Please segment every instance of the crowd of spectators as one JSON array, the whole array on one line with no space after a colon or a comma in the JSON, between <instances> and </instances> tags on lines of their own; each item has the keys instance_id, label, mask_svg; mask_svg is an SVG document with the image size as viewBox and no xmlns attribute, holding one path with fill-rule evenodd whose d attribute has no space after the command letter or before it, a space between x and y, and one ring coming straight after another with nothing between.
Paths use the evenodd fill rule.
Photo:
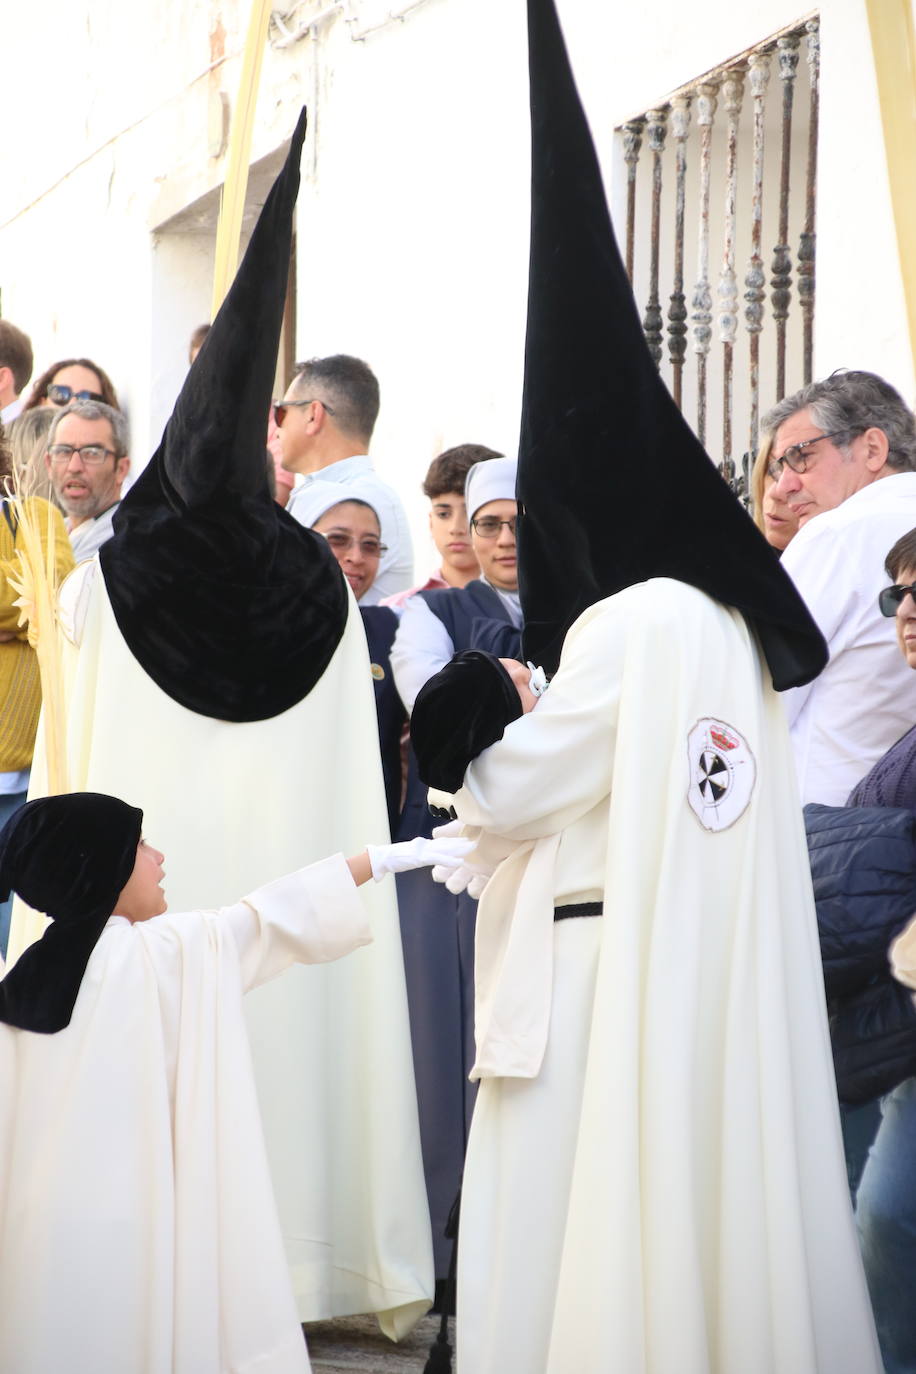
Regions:
<instances>
[{"instance_id":1,"label":"crowd of spectators","mask_svg":"<svg viewBox=\"0 0 916 1374\"><path fill-rule=\"evenodd\" d=\"M889 383L869 372L844 370L786 397L767 414L751 480L753 518L802 593L829 646L829 664L813 684L784 694L803 804L812 804L808 831L817 833L827 809L863 807L916 813L916 745L916 442L913 413ZM434 457L423 479L436 566L417 570L402 495L376 472L369 451L380 403L379 384L367 363L344 354L299 363L285 393L265 419L265 462L274 496L292 518L324 535L359 608L366 635L392 837L431 833L432 822L409 742L409 715L419 690L458 650L479 649L510 660L520 658L522 613L517 585L515 461L480 443L461 444ZM127 421L107 372L89 358L65 358L44 369L27 390L33 367L32 345L23 331L0 319L0 475L41 507L58 577L94 554L109 537L131 464ZM440 1239L459 1177L474 1093L467 1079L472 1047L474 901L465 894L454 896L421 871L404 875L399 886L425 1169L437 1243L435 1272L441 1284L448 1267L448 1249ZM916 1369L916 1077L891 1083L882 1118L873 1102L863 1144L846 1117L851 1189L856 1192L866 1265L888 1370ZM0 823L25 800L40 703L39 674L8 576L15 568L17 529L12 507L4 498L0 523ZM207 336L206 324L191 335L191 364ZM916 1015L906 998L909 1042L916 1047ZM9 910L0 907L0 951L5 949ZM889 983L891 965L884 959L880 978Z\"/></svg>"}]
</instances>

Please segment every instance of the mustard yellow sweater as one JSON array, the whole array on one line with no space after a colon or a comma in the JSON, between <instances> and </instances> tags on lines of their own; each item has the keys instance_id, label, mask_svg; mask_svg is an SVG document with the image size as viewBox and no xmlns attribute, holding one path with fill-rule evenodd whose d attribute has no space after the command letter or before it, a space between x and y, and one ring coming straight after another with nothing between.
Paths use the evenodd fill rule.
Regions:
<instances>
[{"instance_id":1,"label":"mustard yellow sweater","mask_svg":"<svg viewBox=\"0 0 916 1374\"><path fill-rule=\"evenodd\" d=\"M18 771L30 766L41 703L41 692L37 656L27 641L27 627L18 627L19 609L13 605L17 595L8 581L7 572L18 565L15 517L7 501L0 499L0 773ZM38 510L42 541L46 544L49 513L54 549L54 564L61 579L74 567L74 559L64 522L58 510L40 498L33 498L33 504Z\"/></svg>"}]
</instances>

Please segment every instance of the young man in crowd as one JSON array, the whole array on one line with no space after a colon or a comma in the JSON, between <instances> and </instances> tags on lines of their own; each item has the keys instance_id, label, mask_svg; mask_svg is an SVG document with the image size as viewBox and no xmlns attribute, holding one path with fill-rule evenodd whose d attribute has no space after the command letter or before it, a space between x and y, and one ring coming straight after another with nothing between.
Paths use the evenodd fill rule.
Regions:
<instances>
[{"instance_id":1,"label":"young man in crowd","mask_svg":"<svg viewBox=\"0 0 916 1374\"><path fill-rule=\"evenodd\" d=\"M444 451L430 464L422 485L423 494L430 500L429 525L430 533L441 563L423 583L386 598L383 604L400 609L416 592L451 587L462 588L479 575L479 563L472 544L465 499L465 485L469 469L477 463L503 456L479 444L463 444Z\"/></svg>"}]
</instances>

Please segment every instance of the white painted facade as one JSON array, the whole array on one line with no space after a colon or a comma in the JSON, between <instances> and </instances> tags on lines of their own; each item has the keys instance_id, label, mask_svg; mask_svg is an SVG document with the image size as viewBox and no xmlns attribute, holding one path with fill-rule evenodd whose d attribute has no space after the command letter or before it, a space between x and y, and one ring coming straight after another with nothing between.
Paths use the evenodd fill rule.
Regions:
<instances>
[{"instance_id":1,"label":"white painted facade","mask_svg":"<svg viewBox=\"0 0 916 1374\"><path fill-rule=\"evenodd\" d=\"M431 562L419 483L429 459L449 444L473 440L513 453L517 440L524 336L528 237L528 97L524 0L309 0L288 2L287 29L318 20L302 39L289 43L275 26L264 59L252 152L254 205L277 167L301 103L310 117L298 214L297 357L344 351L366 357L381 378L382 410L373 449L379 470L402 489L418 533L418 574ZM0 202L0 288L3 314L32 335L38 372L58 357L87 354L108 369L130 413L137 466L152 453L184 372L188 335L209 313L213 240L225 156L210 157L207 146L222 93L235 105L249 0L47 0L41 9L4 5L2 123L5 133ZM914 384L864 0L823 0L821 16L821 78L815 375L846 365L875 369L913 398ZM795 0L656 0L652 5L611 0L557 0L616 213L622 209L622 154L613 128L685 83L806 15Z\"/></svg>"}]
</instances>

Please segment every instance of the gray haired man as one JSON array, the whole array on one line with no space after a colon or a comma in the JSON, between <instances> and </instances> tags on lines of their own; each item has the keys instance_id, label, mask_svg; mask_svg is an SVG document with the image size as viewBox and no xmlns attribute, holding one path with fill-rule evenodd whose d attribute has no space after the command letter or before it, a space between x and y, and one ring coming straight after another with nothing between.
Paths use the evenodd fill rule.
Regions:
<instances>
[{"instance_id":1,"label":"gray haired man","mask_svg":"<svg viewBox=\"0 0 916 1374\"><path fill-rule=\"evenodd\" d=\"M101 402L76 402L61 409L50 427L45 458L54 491L65 512L74 554L78 562L89 559L113 533L112 520L121 498L122 485L130 467L127 421L121 412Z\"/></svg>"},{"instance_id":2,"label":"gray haired man","mask_svg":"<svg viewBox=\"0 0 916 1374\"><path fill-rule=\"evenodd\" d=\"M854 784L916 719L916 686L878 610L877 599L884 581L884 557L888 547L916 524L916 424L912 413L894 388L877 375L863 371L839 371L781 401L764 417L763 427L772 437L769 471L777 494L798 517L799 530L782 559L829 644L830 661L820 676L808 685L784 693L803 801L842 806Z\"/></svg>"}]
</instances>

